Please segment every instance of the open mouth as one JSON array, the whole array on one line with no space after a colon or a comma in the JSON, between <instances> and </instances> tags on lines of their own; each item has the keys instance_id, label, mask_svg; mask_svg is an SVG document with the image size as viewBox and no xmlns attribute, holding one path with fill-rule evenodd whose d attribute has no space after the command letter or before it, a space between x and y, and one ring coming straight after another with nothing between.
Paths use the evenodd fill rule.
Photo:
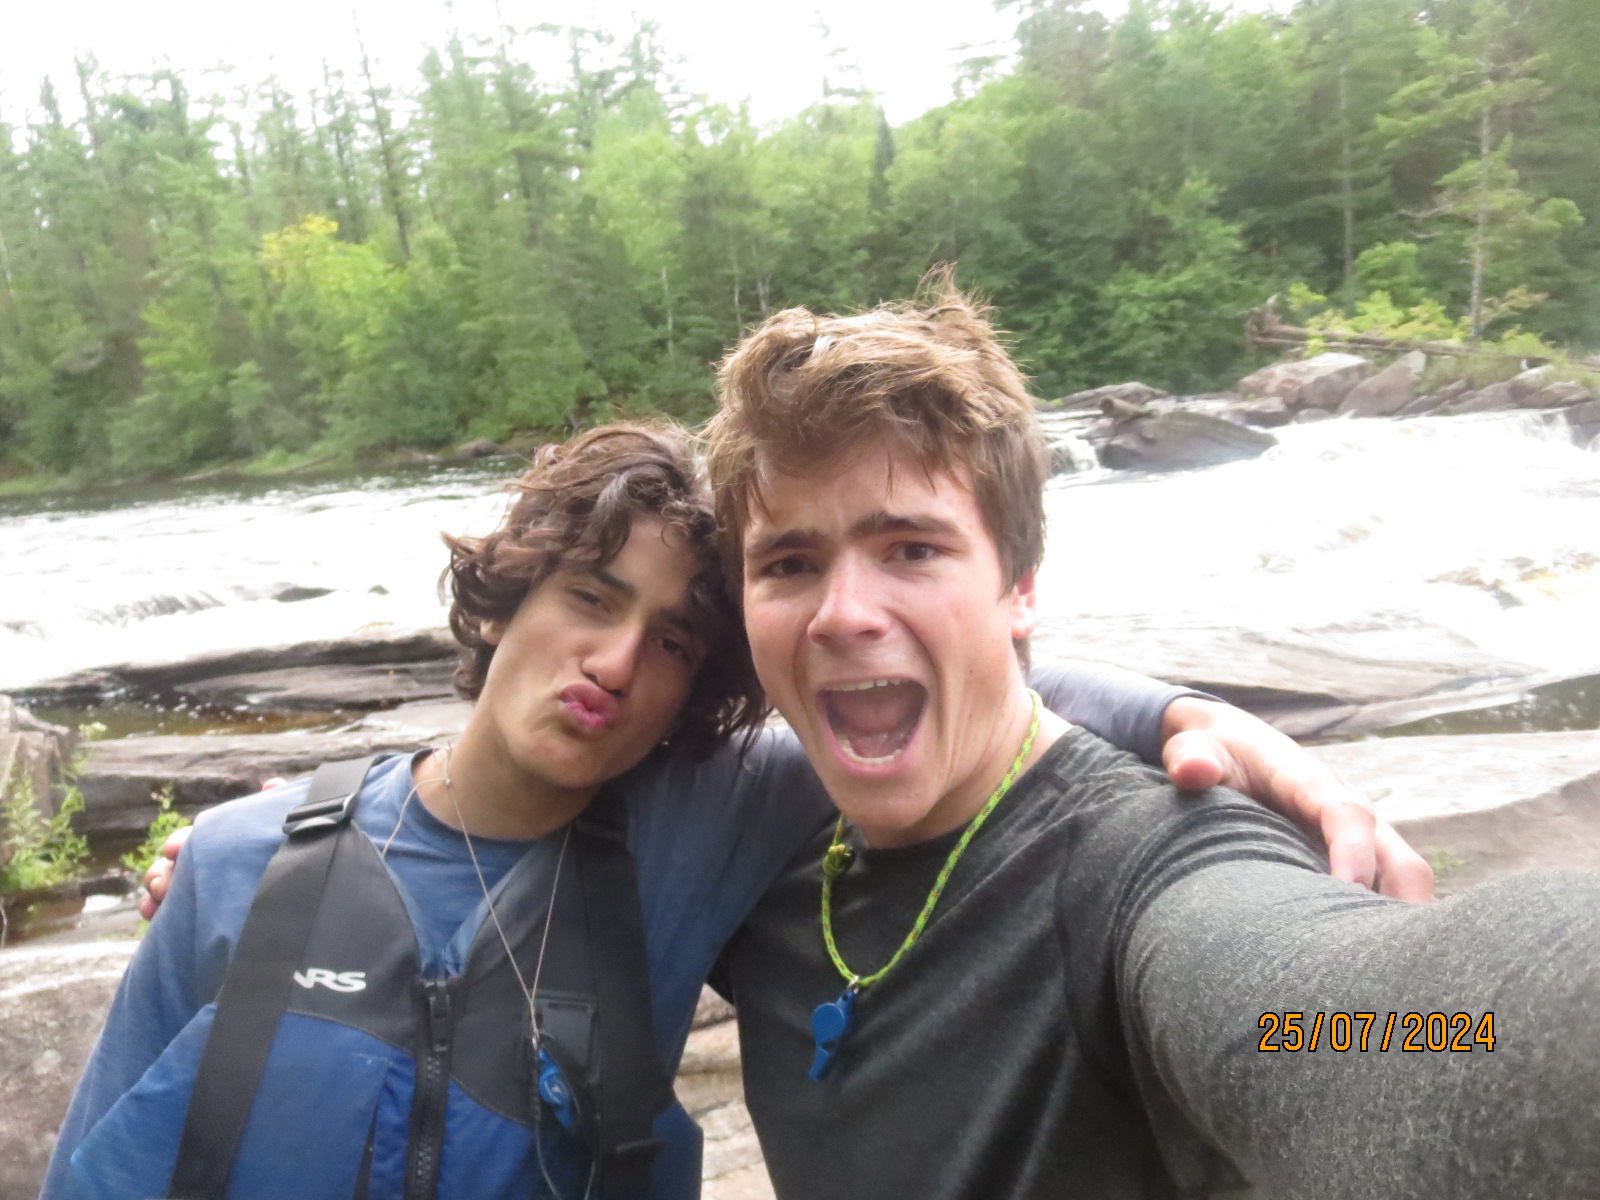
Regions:
<instances>
[{"instance_id":1,"label":"open mouth","mask_svg":"<svg viewBox=\"0 0 1600 1200\"><path fill-rule=\"evenodd\" d=\"M922 685L905 679L881 679L821 690L820 697L822 707L838 745L846 757L858 763L873 765L891 762L905 749L917 728L926 699L926 690Z\"/></svg>"}]
</instances>

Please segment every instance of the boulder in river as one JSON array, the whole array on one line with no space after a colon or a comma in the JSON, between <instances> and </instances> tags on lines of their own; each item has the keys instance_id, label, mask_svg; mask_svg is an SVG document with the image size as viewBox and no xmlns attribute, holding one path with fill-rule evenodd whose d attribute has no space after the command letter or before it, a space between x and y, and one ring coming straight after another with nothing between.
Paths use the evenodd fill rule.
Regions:
<instances>
[{"instance_id":1,"label":"boulder in river","mask_svg":"<svg viewBox=\"0 0 1600 1200\"><path fill-rule=\"evenodd\" d=\"M1503 410L1516 407L1521 391L1508 381L1488 385L1483 388L1465 393L1438 411L1451 415Z\"/></svg>"},{"instance_id":2,"label":"boulder in river","mask_svg":"<svg viewBox=\"0 0 1600 1200\"><path fill-rule=\"evenodd\" d=\"M283 603L295 603L307 600L316 599L332 594L333 589L319 586L289 585L273 593L271 599Z\"/></svg>"},{"instance_id":3,"label":"boulder in river","mask_svg":"<svg viewBox=\"0 0 1600 1200\"><path fill-rule=\"evenodd\" d=\"M1100 450L1101 461L1110 468L1156 471L1201 467L1256 457L1278 443L1273 435L1220 418L1178 409L1120 417Z\"/></svg>"},{"instance_id":4,"label":"boulder in river","mask_svg":"<svg viewBox=\"0 0 1600 1200\"><path fill-rule=\"evenodd\" d=\"M1406 417L1432 413L1444 408L1470 391L1470 385L1465 379L1458 379L1445 384L1434 391L1418 396L1394 415Z\"/></svg>"},{"instance_id":5,"label":"boulder in river","mask_svg":"<svg viewBox=\"0 0 1600 1200\"><path fill-rule=\"evenodd\" d=\"M1285 702L1258 705L1253 711L1286 734L1298 738L1344 738L1395 730L1444 717L1451 718L1452 732L1493 732L1572 727L1568 723L1593 709L1600 694L1600 675L1590 669L1573 672L1549 672L1516 679L1490 678L1451 683L1416 695L1392 700L1331 704ZM1422 727L1413 732L1428 733L1445 731Z\"/></svg>"},{"instance_id":6,"label":"boulder in river","mask_svg":"<svg viewBox=\"0 0 1600 1200\"><path fill-rule=\"evenodd\" d=\"M1569 423L1575 440L1582 444L1594 438L1600 438L1600 399L1587 401L1565 409L1564 414Z\"/></svg>"},{"instance_id":7,"label":"boulder in river","mask_svg":"<svg viewBox=\"0 0 1600 1200\"><path fill-rule=\"evenodd\" d=\"M1347 394L1339 406L1339 413L1360 417L1391 416L1401 411L1414 399L1416 386L1426 362L1425 356L1418 352L1411 352L1372 376L1357 383Z\"/></svg>"},{"instance_id":8,"label":"boulder in river","mask_svg":"<svg viewBox=\"0 0 1600 1200\"><path fill-rule=\"evenodd\" d=\"M1237 390L1247 396L1279 396L1290 408L1336 410L1353 387L1374 372L1373 365L1358 355L1330 352L1308 359L1275 363L1253 373L1238 382Z\"/></svg>"},{"instance_id":9,"label":"boulder in river","mask_svg":"<svg viewBox=\"0 0 1600 1200\"><path fill-rule=\"evenodd\" d=\"M1035 654L1082 658L1120 666L1218 695L1276 723L1299 713L1321 710L1320 725L1293 732L1310 734L1363 706L1481 688L1510 694L1547 676L1538 668L1489 654L1455 632L1408 614L1379 612L1348 621L1269 627L1254 622L1176 621L1098 614L1063 621L1047 617L1036 640Z\"/></svg>"},{"instance_id":10,"label":"boulder in river","mask_svg":"<svg viewBox=\"0 0 1600 1200\"><path fill-rule=\"evenodd\" d=\"M509 455L510 451L496 442L485 438L467 442L457 447L454 452L454 458L462 460L471 460Z\"/></svg>"},{"instance_id":11,"label":"boulder in river","mask_svg":"<svg viewBox=\"0 0 1600 1200\"><path fill-rule=\"evenodd\" d=\"M1293 419L1293 414L1280 396L1266 396L1254 400L1238 401L1219 409L1214 415L1257 428L1274 428L1289 424Z\"/></svg>"},{"instance_id":12,"label":"boulder in river","mask_svg":"<svg viewBox=\"0 0 1600 1200\"><path fill-rule=\"evenodd\" d=\"M1594 399L1594 393L1584 385L1574 382L1566 381L1553 383L1523 397L1519 403L1521 407L1538 409L1559 408L1577 405Z\"/></svg>"},{"instance_id":13,"label":"boulder in river","mask_svg":"<svg viewBox=\"0 0 1600 1200\"><path fill-rule=\"evenodd\" d=\"M1154 400L1167 398L1170 393L1140 382L1128 382L1102 386L1078 392L1041 406L1048 410L1063 412L1087 412L1100 410L1105 400L1114 400L1133 405L1145 405Z\"/></svg>"},{"instance_id":14,"label":"boulder in river","mask_svg":"<svg viewBox=\"0 0 1600 1200\"><path fill-rule=\"evenodd\" d=\"M1536 393L1551 383L1551 367L1543 364L1523 370L1507 381L1519 403L1523 399Z\"/></svg>"},{"instance_id":15,"label":"boulder in river","mask_svg":"<svg viewBox=\"0 0 1600 1200\"><path fill-rule=\"evenodd\" d=\"M8 696L0 695L0 799L9 799L20 789L26 789L41 812L46 815L54 814L62 771L70 760L77 744L77 736L74 731L38 720ZM9 849L3 840L6 831L0 826L0 863L9 857Z\"/></svg>"}]
</instances>

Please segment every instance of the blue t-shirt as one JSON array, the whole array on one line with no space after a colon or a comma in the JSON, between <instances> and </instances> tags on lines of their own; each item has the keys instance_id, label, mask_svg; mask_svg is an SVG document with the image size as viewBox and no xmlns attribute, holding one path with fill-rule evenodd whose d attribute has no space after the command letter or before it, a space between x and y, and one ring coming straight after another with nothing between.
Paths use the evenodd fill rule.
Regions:
<instances>
[{"instance_id":1,"label":"blue t-shirt","mask_svg":"<svg viewBox=\"0 0 1600 1200\"><path fill-rule=\"evenodd\" d=\"M629 846L635 860L650 977L654 1031L668 1071L675 1072L691 1025L700 989L719 952L779 871L834 812L795 737L787 730L767 730L744 757L728 749L701 763L652 758L615 783L626 798ZM44 1200L73 1196L69 1161L75 1149L217 993L262 873L281 841L282 814L305 794L303 782L220 806L200 816L166 899L118 990L103 1032L73 1099L46 1177ZM484 896L529 847L525 842L473 838L484 880L481 886L461 834L434 818L410 793L410 756L395 756L371 771L357 807L357 823L381 850L410 912L426 973L456 974L486 910ZM1055 711L1147 756L1159 751L1161 715L1179 690L1115 670L1081 666L1037 672L1032 681ZM699 1133L676 1105L657 1124L667 1143L657 1163L651 1200L694 1196L698 1189Z\"/></svg>"}]
</instances>

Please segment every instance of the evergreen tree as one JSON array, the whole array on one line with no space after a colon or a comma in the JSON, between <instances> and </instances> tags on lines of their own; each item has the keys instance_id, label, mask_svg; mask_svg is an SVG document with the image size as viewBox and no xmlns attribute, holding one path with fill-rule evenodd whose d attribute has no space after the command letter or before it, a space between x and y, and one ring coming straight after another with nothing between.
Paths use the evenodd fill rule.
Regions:
<instances>
[{"instance_id":1,"label":"evergreen tree","mask_svg":"<svg viewBox=\"0 0 1600 1200\"><path fill-rule=\"evenodd\" d=\"M1020 55L971 61L952 101L894 128L862 87L847 47L833 45L823 95L803 112L763 128L742 108L684 94L648 25L628 37L550 26L454 35L426 54L413 81L383 80L364 49L302 94L269 77L217 98L179 70L112 79L91 59L0 115L0 473L160 475L261 456L370 456L477 436L543 438L621 413L704 417L717 358L750 325L791 304L844 311L908 293L933 263L956 262L961 282L989 295L1044 395L1132 376L1172 387L1211 387L1248 366L1238 334L1242 311L1301 279L1350 303L1426 309L1444 330L1464 311L1475 334L1514 309L1530 331L1589 347L1600 341L1600 223L1600 159L1591 133L1600 114L1600 13L1591 0L1310 0L1281 15L1229 11L1217 0L1135 0L1117 17L1079 0L1014 0Z\"/></svg>"}]
</instances>

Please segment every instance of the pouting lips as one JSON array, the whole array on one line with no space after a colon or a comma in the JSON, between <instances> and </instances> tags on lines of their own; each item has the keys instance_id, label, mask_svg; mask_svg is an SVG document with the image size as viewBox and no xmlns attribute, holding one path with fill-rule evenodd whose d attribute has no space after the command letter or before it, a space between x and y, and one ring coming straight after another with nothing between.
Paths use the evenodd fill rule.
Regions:
<instances>
[{"instance_id":1,"label":"pouting lips","mask_svg":"<svg viewBox=\"0 0 1600 1200\"><path fill-rule=\"evenodd\" d=\"M596 733L606 730L616 721L619 707L615 697L587 680L573 682L561 690L559 697L567 712L580 728Z\"/></svg>"},{"instance_id":2,"label":"pouting lips","mask_svg":"<svg viewBox=\"0 0 1600 1200\"><path fill-rule=\"evenodd\" d=\"M926 697L924 686L908 680L871 682L846 688L824 689L819 696L829 724L842 749L850 756L862 761L879 762L892 759L907 745L919 722Z\"/></svg>"}]
</instances>

